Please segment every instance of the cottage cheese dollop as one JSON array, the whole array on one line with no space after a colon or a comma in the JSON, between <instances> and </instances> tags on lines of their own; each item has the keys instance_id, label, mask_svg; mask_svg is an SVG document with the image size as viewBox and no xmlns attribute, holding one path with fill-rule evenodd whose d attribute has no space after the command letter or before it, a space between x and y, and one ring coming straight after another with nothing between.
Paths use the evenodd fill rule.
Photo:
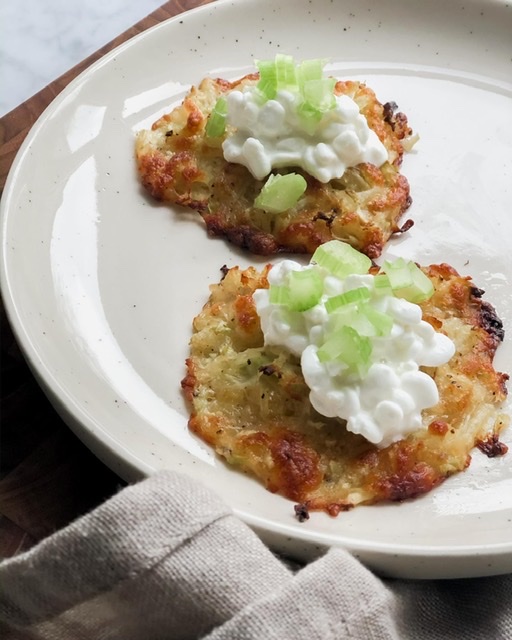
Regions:
<instances>
[{"instance_id":1,"label":"cottage cheese dollop","mask_svg":"<svg viewBox=\"0 0 512 640\"><path fill-rule=\"evenodd\" d=\"M351 275L344 279L339 279L317 265L302 266L295 261L283 260L270 270L268 278L271 285L283 285L290 270L317 269L323 280L323 294L318 304L304 312L292 311L285 306L269 303L269 289L260 289L253 294L266 344L283 346L300 358L303 375L310 390L310 401L317 411L327 417L338 417L347 421L347 429L362 436L379 447L385 447L403 438L409 433L422 427L421 411L436 404L440 398L433 378L420 370L420 366L438 366L445 363L453 356L455 349L453 342L446 336L435 331L430 324L422 320L421 307L392 295L376 295L374 287L374 277L370 275ZM365 286L371 294L370 303L378 310L392 317L393 325L389 335L372 337L371 365L363 380L347 373L338 361L321 362L318 357L318 350L325 340L329 315L324 305L329 297Z\"/></svg>"},{"instance_id":2,"label":"cottage cheese dollop","mask_svg":"<svg viewBox=\"0 0 512 640\"><path fill-rule=\"evenodd\" d=\"M233 91L227 95L227 121L235 130L223 142L223 153L226 161L245 165L256 179L262 179L270 173L273 168L288 167L300 167L323 183L342 176L347 168L364 162L380 166L388 159L387 150L373 130L368 125L366 118L360 113L358 105L348 95L335 96L336 105L324 114L314 131L306 130L305 125L298 112L301 99L298 94L284 90L277 91L276 97L261 104L261 99L253 88L242 91Z\"/></svg>"}]
</instances>

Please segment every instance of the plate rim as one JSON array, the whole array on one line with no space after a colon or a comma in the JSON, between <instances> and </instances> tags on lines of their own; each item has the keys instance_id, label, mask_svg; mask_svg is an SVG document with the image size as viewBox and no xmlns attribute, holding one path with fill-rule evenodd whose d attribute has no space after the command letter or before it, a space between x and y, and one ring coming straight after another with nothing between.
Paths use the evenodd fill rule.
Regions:
<instances>
[{"instance_id":1,"label":"plate rim","mask_svg":"<svg viewBox=\"0 0 512 640\"><path fill-rule=\"evenodd\" d=\"M146 38L151 38L156 31L169 28L169 24L177 22L186 15L211 11L213 7L241 4L247 0L218 0L212 3L196 7L153 26L114 48L82 72L65 87L44 110L31 128L16 155L6 180L0 207L0 237L1 241L0 288L6 314L12 330L30 368L56 410L79 438L104 462L112 467L112 455L119 459L118 473L130 480L137 480L151 472L149 467L141 470L141 462L125 447L121 459L119 448L113 448L96 428L96 422L83 409L76 400L64 394L64 398L56 390L62 390L58 380L48 371L45 362L38 358L38 352L24 323L12 291L4 244L9 216L8 212L13 190L31 144L51 117L82 83L125 50L137 46ZM498 556L505 552L512 555L512 540L509 544L503 543L457 548L449 546L450 555L465 558L473 557L476 552L484 557ZM378 554L379 550L386 556L391 549L396 553L404 552L418 558L430 557L426 545L402 545L398 548L390 543L381 543L377 551L362 544L357 548L351 548L352 552L370 551ZM239 512L240 518L254 528L259 529L258 519L247 513ZM281 525L277 523L274 531L269 534L284 535ZM435 556L439 555L440 547L432 547L430 551ZM483 0L469 0L476 5L484 4ZM265 527L272 530L272 522L266 521Z\"/></svg>"}]
</instances>

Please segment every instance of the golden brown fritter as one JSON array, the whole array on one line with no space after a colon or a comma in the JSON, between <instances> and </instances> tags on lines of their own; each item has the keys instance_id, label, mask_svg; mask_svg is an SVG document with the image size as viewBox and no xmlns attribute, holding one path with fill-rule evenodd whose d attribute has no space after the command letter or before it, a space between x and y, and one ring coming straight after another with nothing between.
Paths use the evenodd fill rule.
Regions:
<instances>
[{"instance_id":1,"label":"golden brown fritter","mask_svg":"<svg viewBox=\"0 0 512 640\"><path fill-rule=\"evenodd\" d=\"M424 428L384 449L379 449L360 436L347 431L343 420L325 418L312 409L298 359L280 347L265 347L252 295L255 289L267 287L268 267L262 271L230 269L220 283L211 287L210 299L195 319L187 375L181 384L192 407L189 427L230 463L256 476L269 489L299 503L297 510L299 517L307 517L308 510L324 510L333 516L358 504L390 500L399 501L426 493L451 475L466 468L471 460L470 452L476 445L489 456L506 453L506 446L499 441L499 433L508 423L508 417L499 411L505 396L507 375L493 370L493 356L503 337L503 327L493 308L481 298L483 292L449 266L441 263L424 269L434 284L435 294L422 305L424 319L455 342L457 352L447 364L424 370L435 379L440 395L440 403L422 413Z\"/></svg>"},{"instance_id":2,"label":"golden brown fritter","mask_svg":"<svg viewBox=\"0 0 512 640\"><path fill-rule=\"evenodd\" d=\"M397 113L395 103L381 104L367 85L352 81L338 81L335 90L337 94L346 94L355 100L368 122L388 150L389 161L379 168L367 163L348 169L342 177L323 184L301 170L293 167L288 170L304 175L307 181L306 192L293 208L275 216L253 206L265 181L256 180L244 166L227 162L224 158L221 147L224 137L208 138L205 134L207 119L219 97L231 91L255 84L258 80L258 74L251 74L235 82L206 78L197 87L193 87L180 106L154 123L151 129L139 132L136 142L136 152L139 175L143 185L154 198L196 210L203 218L209 235L226 237L229 241L256 254L269 255L285 251L312 254L319 245L331 239L344 240L372 258L378 257L390 236L400 231L399 220L411 203L407 179L399 173L403 152L402 141L413 134L403 113ZM287 173L286 169L273 173Z\"/></svg>"}]
</instances>

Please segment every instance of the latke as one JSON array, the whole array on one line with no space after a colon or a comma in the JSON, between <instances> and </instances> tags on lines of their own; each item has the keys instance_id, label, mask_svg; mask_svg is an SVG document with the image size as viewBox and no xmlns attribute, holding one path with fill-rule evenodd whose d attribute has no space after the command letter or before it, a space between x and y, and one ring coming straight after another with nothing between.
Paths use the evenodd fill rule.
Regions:
<instances>
[{"instance_id":1,"label":"latke","mask_svg":"<svg viewBox=\"0 0 512 640\"><path fill-rule=\"evenodd\" d=\"M413 498L429 491L470 464L472 450L476 445L489 456L502 455L508 448L499 441L499 435L510 419L499 409L506 396L507 374L496 372L493 366L494 354L504 335L502 324L491 305L482 300L482 293L469 278L461 277L451 266L440 264L423 269L435 286L435 294L421 305L424 319L455 342L457 352L447 364L424 370L434 378L439 390L440 403L422 413L424 428L382 450L345 429L344 420L324 418L313 409L308 398L309 392L302 375L299 359L282 348L265 346L252 295L255 289L268 287L268 266L260 272L251 267L244 271L237 267L227 270L221 282L212 286L209 300L194 321L187 370L182 386L192 409L188 427L229 463L257 477L268 489L295 501L299 518L305 518L310 510L322 510L334 516L357 505Z\"/></svg>"},{"instance_id":2,"label":"latke","mask_svg":"<svg viewBox=\"0 0 512 640\"><path fill-rule=\"evenodd\" d=\"M302 174L307 182L307 190L294 207L278 215L272 215L254 206L254 201L265 182L254 178L244 166L227 162L223 157L222 144L224 137L208 138L205 133L206 123L219 97L231 91L256 84L259 74L250 74L234 82L207 78L191 89L181 105L154 123L151 129L138 132L136 143L136 156L140 180L149 193L156 199L196 210L203 218L209 235L224 237L231 242L256 254L266 255L288 252L312 254L320 244L333 239L346 241L372 258L378 257L391 235L400 231L399 221L411 202L408 181L399 171L404 150L402 142L412 134L405 115L398 112L395 103L380 104L372 90L362 83L354 81L338 81L334 89L338 95L345 94L352 98L388 151L389 160L380 167L365 163L348 169L341 178L323 184L298 168L290 167L289 171ZM272 173L288 173L286 168Z\"/></svg>"}]
</instances>

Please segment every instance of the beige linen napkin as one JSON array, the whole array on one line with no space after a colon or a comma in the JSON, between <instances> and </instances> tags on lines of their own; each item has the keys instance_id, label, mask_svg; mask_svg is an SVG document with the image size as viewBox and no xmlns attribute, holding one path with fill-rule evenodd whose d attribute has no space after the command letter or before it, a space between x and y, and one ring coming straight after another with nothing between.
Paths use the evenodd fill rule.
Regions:
<instances>
[{"instance_id":1,"label":"beige linen napkin","mask_svg":"<svg viewBox=\"0 0 512 640\"><path fill-rule=\"evenodd\" d=\"M512 576L470 580L417 582L380 580L347 553L337 549L295 572L270 552L215 494L182 474L162 472L118 493L103 505L48 538L29 551L0 564L0 637L7 639L96 640L181 640L202 638L206 640L266 640L395 639L418 640L431 639L512 640Z\"/></svg>"}]
</instances>

